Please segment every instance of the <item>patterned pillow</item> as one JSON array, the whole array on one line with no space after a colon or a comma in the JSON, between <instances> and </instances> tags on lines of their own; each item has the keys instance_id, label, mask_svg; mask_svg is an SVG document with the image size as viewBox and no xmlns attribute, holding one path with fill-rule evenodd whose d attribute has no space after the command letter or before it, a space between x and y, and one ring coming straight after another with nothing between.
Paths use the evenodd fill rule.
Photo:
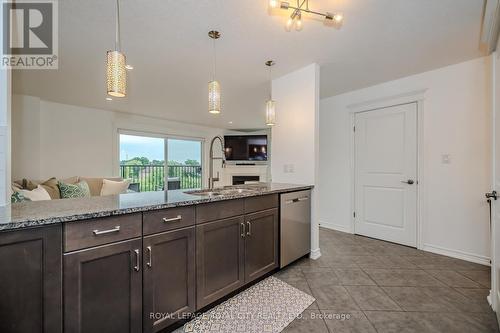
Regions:
<instances>
[{"instance_id":1,"label":"patterned pillow","mask_svg":"<svg viewBox=\"0 0 500 333\"><path fill-rule=\"evenodd\" d=\"M67 184L60 181L59 180L58 185L60 191L61 199L68 198L76 198L91 197L90 190L87 182L83 181L80 182L75 184Z\"/></svg>"},{"instance_id":2,"label":"patterned pillow","mask_svg":"<svg viewBox=\"0 0 500 333\"><path fill-rule=\"evenodd\" d=\"M11 196L11 203L15 203L27 201L29 201L31 200L25 197L20 193L18 192L14 192Z\"/></svg>"}]
</instances>

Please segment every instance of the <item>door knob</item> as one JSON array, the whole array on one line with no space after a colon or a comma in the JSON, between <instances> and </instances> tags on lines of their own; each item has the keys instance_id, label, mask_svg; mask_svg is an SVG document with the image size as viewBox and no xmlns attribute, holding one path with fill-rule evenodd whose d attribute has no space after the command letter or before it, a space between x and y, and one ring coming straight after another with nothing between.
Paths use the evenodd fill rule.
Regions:
<instances>
[{"instance_id":1,"label":"door knob","mask_svg":"<svg viewBox=\"0 0 500 333\"><path fill-rule=\"evenodd\" d=\"M494 198L492 199L497 200L498 196L497 191L493 190L494 191L485 194L486 198L489 199Z\"/></svg>"},{"instance_id":2,"label":"door knob","mask_svg":"<svg viewBox=\"0 0 500 333\"><path fill-rule=\"evenodd\" d=\"M405 183L411 185L415 183L415 181L411 179L406 180L408 181L402 181L400 182Z\"/></svg>"}]
</instances>

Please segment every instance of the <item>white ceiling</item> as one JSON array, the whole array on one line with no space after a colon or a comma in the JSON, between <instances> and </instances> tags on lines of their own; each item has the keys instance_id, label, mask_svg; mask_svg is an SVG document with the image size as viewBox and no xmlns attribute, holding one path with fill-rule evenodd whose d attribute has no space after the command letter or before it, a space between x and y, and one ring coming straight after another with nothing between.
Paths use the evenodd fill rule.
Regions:
<instances>
[{"instance_id":1,"label":"white ceiling","mask_svg":"<svg viewBox=\"0 0 500 333\"><path fill-rule=\"evenodd\" d=\"M286 19L283 11L269 12L266 0L121 0L122 30L122 45L128 61L136 68L129 73L128 96L123 100L105 101L105 52L114 47L114 0L59 0L59 70L16 71L13 82L14 92L38 96L42 99L64 103L140 114L211 126L231 128L264 128L264 103L269 92L268 73L264 62L271 58L277 62L272 76L277 77L314 62L321 64L321 97L326 97L481 56L479 40L484 0L310 0L310 8L322 11L342 11L346 17L343 29L324 26L315 16L304 19L304 29L300 32L286 32L283 27ZM222 32L222 37L217 43L217 77L222 86L223 110L221 115L215 116L207 113L207 83L210 77L212 56L212 44L206 33L214 28Z\"/></svg>"}]
</instances>

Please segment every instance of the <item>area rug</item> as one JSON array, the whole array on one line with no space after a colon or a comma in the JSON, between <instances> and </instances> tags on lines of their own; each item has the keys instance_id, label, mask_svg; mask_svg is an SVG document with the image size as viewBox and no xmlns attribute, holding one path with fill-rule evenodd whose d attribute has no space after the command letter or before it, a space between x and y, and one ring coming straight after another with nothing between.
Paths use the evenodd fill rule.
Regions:
<instances>
[{"instance_id":1,"label":"area rug","mask_svg":"<svg viewBox=\"0 0 500 333\"><path fill-rule=\"evenodd\" d=\"M280 332L315 301L313 297L274 277L269 277L199 316L178 329L174 333L227 333L231 332L256 333L270 332L275 333Z\"/></svg>"}]
</instances>

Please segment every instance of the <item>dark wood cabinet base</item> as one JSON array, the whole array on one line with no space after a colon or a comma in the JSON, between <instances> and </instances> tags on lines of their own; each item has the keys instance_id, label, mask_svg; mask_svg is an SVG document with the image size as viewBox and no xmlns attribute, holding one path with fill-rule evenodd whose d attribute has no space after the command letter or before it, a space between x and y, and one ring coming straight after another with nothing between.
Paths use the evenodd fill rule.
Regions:
<instances>
[{"instance_id":1,"label":"dark wood cabinet base","mask_svg":"<svg viewBox=\"0 0 500 333\"><path fill-rule=\"evenodd\" d=\"M279 266L279 195L272 194L155 211L134 213L57 225L0 233L0 333L93 333L97 332L118 333L152 333L169 331L194 313L214 306L276 271Z\"/></svg>"},{"instance_id":2,"label":"dark wood cabinet base","mask_svg":"<svg viewBox=\"0 0 500 333\"><path fill-rule=\"evenodd\" d=\"M61 225L56 226L30 229L19 231L0 233L0 333L40 333L44 332L57 333L62 332L62 238Z\"/></svg>"}]
</instances>

